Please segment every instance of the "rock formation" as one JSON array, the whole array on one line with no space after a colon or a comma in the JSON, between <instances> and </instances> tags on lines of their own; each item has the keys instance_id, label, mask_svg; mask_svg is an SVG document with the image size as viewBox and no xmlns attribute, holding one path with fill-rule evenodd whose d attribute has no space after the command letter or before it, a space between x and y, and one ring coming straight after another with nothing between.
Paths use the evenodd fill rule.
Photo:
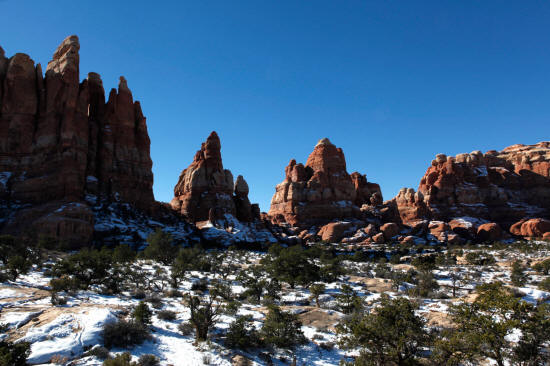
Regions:
<instances>
[{"instance_id":1,"label":"rock formation","mask_svg":"<svg viewBox=\"0 0 550 366\"><path fill-rule=\"evenodd\" d=\"M248 198L249 187L242 176L238 176L237 181L233 182L233 176L230 170L224 169L222 164L220 140L216 132L212 132L196 154L192 163L182 172L174 189L174 197L170 203L172 208L182 214L191 222L196 222L209 220L213 222L219 219L223 219L226 214L231 215L241 221L250 221L257 216L258 210L253 208Z\"/></svg>"},{"instance_id":2,"label":"rock formation","mask_svg":"<svg viewBox=\"0 0 550 366\"><path fill-rule=\"evenodd\" d=\"M512 235L528 238L543 238L546 233L550 233L550 220L547 220L539 218L533 219L523 219L512 225L509 230Z\"/></svg>"},{"instance_id":3,"label":"rock formation","mask_svg":"<svg viewBox=\"0 0 550 366\"><path fill-rule=\"evenodd\" d=\"M272 199L269 214L273 222L285 222L296 226L315 224L323 224L335 219L360 216L360 209L362 205L378 204L382 202L380 187L376 184L368 182L365 176L358 173L348 174L344 155L342 149L335 146L326 137L318 142L313 151L309 156L305 165L299 164L293 158L285 170L285 180L276 186L276 191Z\"/></svg>"},{"instance_id":4,"label":"rock formation","mask_svg":"<svg viewBox=\"0 0 550 366\"><path fill-rule=\"evenodd\" d=\"M448 157L443 154L437 155L421 181L417 192L411 189L402 189L394 200L403 223L410 225L419 220L441 220L447 222L460 217L471 217L497 223L504 229L521 219L539 217L546 218L550 216L550 142L542 142L535 145L513 145L501 151L489 151L484 154L479 151L475 151L469 154L460 154L455 157Z\"/></svg>"},{"instance_id":5,"label":"rock formation","mask_svg":"<svg viewBox=\"0 0 550 366\"><path fill-rule=\"evenodd\" d=\"M80 83L79 64L79 39L71 35L57 48L43 75L41 65L37 64L27 55L18 53L8 59L0 48L0 198L2 202L2 231L16 233L28 227L71 242L88 243L93 231L93 217L89 206L103 199L129 203L142 210L151 210L154 205L152 163L149 153L150 142L144 117L139 103L134 101L125 79L121 77L118 89L111 89L107 103L99 74L91 73Z\"/></svg>"}]
</instances>

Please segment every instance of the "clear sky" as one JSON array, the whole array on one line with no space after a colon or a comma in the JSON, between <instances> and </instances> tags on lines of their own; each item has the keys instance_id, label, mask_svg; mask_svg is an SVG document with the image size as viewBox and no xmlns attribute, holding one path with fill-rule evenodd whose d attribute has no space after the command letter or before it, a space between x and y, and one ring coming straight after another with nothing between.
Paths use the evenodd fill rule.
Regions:
<instances>
[{"instance_id":1,"label":"clear sky","mask_svg":"<svg viewBox=\"0 0 550 366\"><path fill-rule=\"evenodd\" d=\"M181 170L188 166L200 145L213 129L221 136L223 163L236 176L241 173L250 185L250 198L266 212L276 184L284 179L284 168L292 157L304 163L317 141L325 136L344 150L349 172L358 171L381 185L385 200L394 196L402 186L415 188L436 153L454 154L476 150L500 149L515 143L532 144L550 138L550 1L335 1L237 1L206 1L0 0L0 44L9 56L22 51L45 66L59 43L69 34L78 34L81 45L81 79L90 71L101 73L106 90L117 85L119 75L124 75L136 99L140 100L148 122L155 180L154 190L157 200L169 201Z\"/></svg>"}]
</instances>

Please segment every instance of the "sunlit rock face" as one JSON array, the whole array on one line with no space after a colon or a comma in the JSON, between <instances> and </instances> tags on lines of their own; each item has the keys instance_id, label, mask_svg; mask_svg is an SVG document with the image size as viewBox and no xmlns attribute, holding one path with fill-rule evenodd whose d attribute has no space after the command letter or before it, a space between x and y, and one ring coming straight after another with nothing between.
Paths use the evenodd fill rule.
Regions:
<instances>
[{"instance_id":1,"label":"sunlit rock face","mask_svg":"<svg viewBox=\"0 0 550 366\"><path fill-rule=\"evenodd\" d=\"M253 208L248 198L249 189L248 185L242 176L238 176L235 182L230 170L224 169L222 161L220 140L216 132L212 132L201 146L200 150L196 153L192 163L182 172L174 189L174 197L171 202L171 207L192 222L209 221L213 222L223 217L227 214L241 221L250 221L259 214Z\"/></svg>"},{"instance_id":2,"label":"sunlit rock face","mask_svg":"<svg viewBox=\"0 0 550 366\"><path fill-rule=\"evenodd\" d=\"M346 163L343 151L331 143L328 138L320 140L308 158L305 166L292 159L285 170L285 180L276 186L276 191L272 199L269 214L273 222L280 223L285 222L296 226L324 223L336 219L349 217L360 216L360 209L362 205L378 204L382 202L380 187L376 184L368 182L365 176L356 172L349 175L346 169Z\"/></svg>"},{"instance_id":3,"label":"sunlit rock face","mask_svg":"<svg viewBox=\"0 0 550 366\"><path fill-rule=\"evenodd\" d=\"M18 53L7 59L3 50L0 51L0 198L3 203L2 231L11 233L33 229L71 242L88 243L93 232L93 217L89 206L100 199L128 203L141 210L151 210L154 205L152 163L149 152L150 144L145 120L139 102L134 101L125 79L121 77L118 89L111 89L107 103L100 75L92 72L80 83L79 56L80 43L77 36L69 36L59 45L43 76L41 64L36 65L28 55Z\"/></svg>"},{"instance_id":4,"label":"sunlit rock face","mask_svg":"<svg viewBox=\"0 0 550 366\"><path fill-rule=\"evenodd\" d=\"M475 151L469 154L460 154L454 157L438 154L421 180L417 193L412 189L402 189L395 200L401 219L404 223L411 224L419 220L430 219L450 221L454 218L465 217L479 218L497 223L504 228L508 228L514 223L523 218L548 218L550 214L550 142L542 142L534 145L514 145L499 151L489 151L484 154L479 151Z\"/></svg>"}]
</instances>

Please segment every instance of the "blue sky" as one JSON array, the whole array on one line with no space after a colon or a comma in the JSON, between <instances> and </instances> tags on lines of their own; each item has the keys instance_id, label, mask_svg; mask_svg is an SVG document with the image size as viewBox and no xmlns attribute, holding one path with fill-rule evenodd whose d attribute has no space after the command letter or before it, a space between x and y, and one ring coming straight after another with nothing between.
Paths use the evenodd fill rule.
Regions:
<instances>
[{"instance_id":1,"label":"blue sky","mask_svg":"<svg viewBox=\"0 0 550 366\"><path fill-rule=\"evenodd\" d=\"M148 1L58 0L52 1L0 0L0 44L9 56L17 52L29 53L35 61L46 65L58 44L69 34L78 34L81 44L81 79L90 71L101 73L106 90L117 85L118 77L124 74L136 99L140 100L148 122L155 179L154 189L157 200L169 201L181 170L188 166L201 143L213 129L221 136L223 164L236 176L241 173L249 183L251 200L267 211L275 185L284 179L284 168L292 157L303 163L319 138L328 137L345 151L349 172L358 171L381 185L385 200L394 196L402 186L415 188L436 153L454 154L476 150L500 149L515 143L533 143L550 139L550 2L536 1Z\"/></svg>"}]
</instances>

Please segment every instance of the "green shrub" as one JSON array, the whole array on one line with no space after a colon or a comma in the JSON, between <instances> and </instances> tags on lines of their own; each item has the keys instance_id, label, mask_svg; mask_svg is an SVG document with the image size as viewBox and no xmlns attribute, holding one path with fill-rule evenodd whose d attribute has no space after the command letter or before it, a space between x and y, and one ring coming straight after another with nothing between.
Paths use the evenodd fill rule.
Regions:
<instances>
[{"instance_id":1,"label":"green shrub","mask_svg":"<svg viewBox=\"0 0 550 366\"><path fill-rule=\"evenodd\" d=\"M293 288L297 285L306 286L316 281L320 280L320 268L313 263L301 246L297 245L289 248L279 248L275 246L270 247L270 255L262 259L261 263L269 274L274 278L281 282L286 282Z\"/></svg>"},{"instance_id":2,"label":"green shrub","mask_svg":"<svg viewBox=\"0 0 550 366\"><path fill-rule=\"evenodd\" d=\"M386 295L382 295L380 306L373 312L362 314L356 313L352 316L345 317L337 327L337 332L341 335L340 344L344 349L353 349L360 348L360 353L354 364L359 365L417 365L424 346L429 345L429 338L424 327L424 321L415 313L417 306L408 299L402 298L391 299Z\"/></svg>"},{"instance_id":3,"label":"green shrub","mask_svg":"<svg viewBox=\"0 0 550 366\"><path fill-rule=\"evenodd\" d=\"M278 306L273 305L269 306L269 311L266 317L262 328L260 332L266 344L284 348L292 349L297 345L305 343L306 340L301 329L302 324L298 319L297 315L287 312L282 311Z\"/></svg>"},{"instance_id":4,"label":"green shrub","mask_svg":"<svg viewBox=\"0 0 550 366\"><path fill-rule=\"evenodd\" d=\"M187 299L191 314L189 321L195 328L195 338L197 342L206 341L210 330L216 323L223 312L224 308L217 297L211 295L204 299L197 296L189 296Z\"/></svg>"},{"instance_id":5,"label":"green shrub","mask_svg":"<svg viewBox=\"0 0 550 366\"><path fill-rule=\"evenodd\" d=\"M173 238L171 234L163 231L159 228L156 231L148 236L147 241L148 245L143 252L143 256L148 259L156 260L164 264L164 265L168 265L172 263L176 255L173 245Z\"/></svg>"},{"instance_id":6,"label":"green shrub","mask_svg":"<svg viewBox=\"0 0 550 366\"><path fill-rule=\"evenodd\" d=\"M128 263L134 261L134 260L136 256L136 252L133 250L127 245L118 245L113 251L112 257L114 262L121 263Z\"/></svg>"},{"instance_id":7,"label":"green shrub","mask_svg":"<svg viewBox=\"0 0 550 366\"><path fill-rule=\"evenodd\" d=\"M61 291L70 292L77 291L80 287L80 282L75 278L68 276L61 276L63 277L51 279L50 282L51 292L63 292Z\"/></svg>"},{"instance_id":8,"label":"green shrub","mask_svg":"<svg viewBox=\"0 0 550 366\"><path fill-rule=\"evenodd\" d=\"M135 362L131 362L131 357L130 353L126 352L116 356L115 358L106 359L103 363L103 366L137 366Z\"/></svg>"},{"instance_id":9,"label":"green shrub","mask_svg":"<svg viewBox=\"0 0 550 366\"><path fill-rule=\"evenodd\" d=\"M78 284L79 288L84 290L93 284L101 285L107 278L111 277L112 261L112 256L110 251L106 249L98 250L90 249L86 248L65 258L53 266L52 271L53 277L69 277Z\"/></svg>"},{"instance_id":10,"label":"green shrub","mask_svg":"<svg viewBox=\"0 0 550 366\"><path fill-rule=\"evenodd\" d=\"M98 345L89 350L84 354L87 356L93 356L98 358L99 359L104 360L110 357L110 354L108 349L102 346Z\"/></svg>"},{"instance_id":11,"label":"green shrub","mask_svg":"<svg viewBox=\"0 0 550 366\"><path fill-rule=\"evenodd\" d=\"M0 235L0 260L4 265L1 272L3 279L8 278L13 281L15 281L19 275L28 273L28 271L32 268L32 264L41 264L41 250L35 246L31 246L28 241L21 238L17 238L10 235Z\"/></svg>"},{"instance_id":12,"label":"green shrub","mask_svg":"<svg viewBox=\"0 0 550 366\"><path fill-rule=\"evenodd\" d=\"M191 287L192 292L193 291L200 292L205 292L208 288L208 282L206 279L202 278L198 281L193 283Z\"/></svg>"},{"instance_id":13,"label":"green shrub","mask_svg":"<svg viewBox=\"0 0 550 366\"><path fill-rule=\"evenodd\" d=\"M538 284L538 288L544 291L550 291L550 277L544 279Z\"/></svg>"},{"instance_id":14,"label":"green shrub","mask_svg":"<svg viewBox=\"0 0 550 366\"><path fill-rule=\"evenodd\" d=\"M147 295L146 296L146 292L142 289L137 289L132 295L133 298L140 300L145 299Z\"/></svg>"},{"instance_id":15,"label":"green shrub","mask_svg":"<svg viewBox=\"0 0 550 366\"><path fill-rule=\"evenodd\" d=\"M550 272L550 259L545 259L545 260L534 265L533 268L538 272L544 275L548 275Z\"/></svg>"},{"instance_id":16,"label":"green shrub","mask_svg":"<svg viewBox=\"0 0 550 366\"><path fill-rule=\"evenodd\" d=\"M171 266L171 284L173 288L177 288L179 286L179 282L183 279L188 271L197 270L203 270L210 271L210 265L205 256L205 252L201 249L197 247L190 248L181 248Z\"/></svg>"},{"instance_id":17,"label":"green shrub","mask_svg":"<svg viewBox=\"0 0 550 366\"><path fill-rule=\"evenodd\" d=\"M335 296L340 310L342 312L345 314L349 314L355 311L361 310L363 306L361 298L357 294L350 285L346 284L342 284L340 288L340 293Z\"/></svg>"},{"instance_id":18,"label":"green shrub","mask_svg":"<svg viewBox=\"0 0 550 366\"><path fill-rule=\"evenodd\" d=\"M169 310L162 310L157 312L157 317L162 320L168 321L172 321L176 319L176 312Z\"/></svg>"},{"instance_id":19,"label":"green shrub","mask_svg":"<svg viewBox=\"0 0 550 366\"><path fill-rule=\"evenodd\" d=\"M121 320L119 321L105 324L102 334L105 347L110 348L114 347L127 348L142 343L150 338L149 329L142 323L135 321L129 321Z\"/></svg>"},{"instance_id":20,"label":"green shrub","mask_svg":"<svg viewBox=\"0 0 550 366\"><path fill-rule=\"evenodd\" d=\"M145 302L141 301L140 301L138 305L135 308L132 313L132 318L133 316L134 320L144 325L150 325L151 323L151 319L152 313L148 306Z\"/></svg>"},{"instance_id":21,"label":"green shrub","mask_svg":"<svg viewBox=\"0 0 550 366\"><path fill-rule=\"evenodd\" d=\"M523 286L527 280L527 276L524 272L524 268L521 263L522 262L515 260L512 266L511 275L512 276L510 276L512 284L515 286Z\"/></svg>"},{"instance_id":22,"label":"green shrub","mask_svg":"<svg viewBox=\"0 0 550 366\"><path fill-rule=\"evenodd\" d=\"M475 251L468 253L465 258L468 263L472 265L479 265L483 266L490 265L496 263L494 256L488 253L480 251Z\"/></svg>"},{"instance_id":23,"label":"green shrub","mask_svg":"<svg viewBox=\"0 0 550 366\"><path fill-rule=\"evenodd\" d=\"M144 354L139 357L138 362L138 366L156 366L160 365L160 360L155 356L151 354Z\"/></svg>"},{"instance_id":24,"label":"green shrub","mask_svg":"<svg viewBox=\"0 0 550 366\"><path fill-rule=\"evenodd\" d=\"M154 307L152 308L158 309L162 308L163 304L162 300L159 296L155 295L154 295L146 298L145 301L149 303Z\"/></svg>"},{"instance_id":25,"label":"green shrub","mask_svg":"<svg viewBox=\"0 0 550 366\"><path fill-rule=\"evenodd\" d=\"M227 332L225 344L231 348L236 348L245 350L250 348L254 348L260 346L260 339L258 331L254 328L252 316L239 316L235 321L231 323Z\"/></svg>"},{"instance_id":26,"label":"green shrub","mask_svg":"<svg viewBox=\"0 0 550 366\"><path fill-rule=\"evenodd\" d=\"M178 325L178 329L182 335L187 336L193 334L195 328L194 327L190 322L186 321L187 322L183 322Z\"/></svg>"},{"instance_id":27,"label":"green shrub","mask_svg":"<svg viewBox=\"0 0 550 366\"><path fill-rule=\"evenodd\" d=\"M30 353L30 344L26 342L21 342L16 344L6 341L0 341L0 366L26 366L27 364L26 360Z\"/></svg>"}]
</instances>

